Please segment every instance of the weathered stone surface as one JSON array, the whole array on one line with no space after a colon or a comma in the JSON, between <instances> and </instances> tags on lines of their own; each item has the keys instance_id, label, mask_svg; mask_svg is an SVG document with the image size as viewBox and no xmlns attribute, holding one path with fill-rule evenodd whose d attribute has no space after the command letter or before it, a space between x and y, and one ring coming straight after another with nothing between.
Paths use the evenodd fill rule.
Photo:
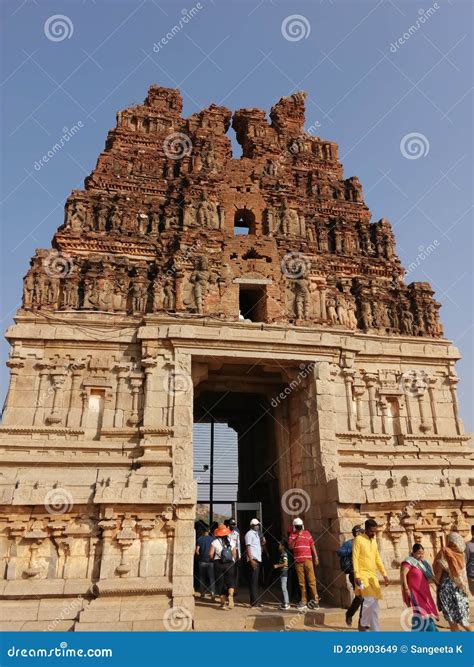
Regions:
<instances>
[{"instance_id":1,"label":"weathered stone surface","mask_svg":"<svg viewBox=\"0 0 474 667\"><path fill-rule=\"evenodd\" d=\"M250 445L246 451L256 469L270 470L278 489L274 502L264 502L264 516L285 526L293 516L281 502L288 490L310 498L302 512L317 541L321 564L318 570L328 604L341 605L349 601L349 587L340 572L335 551L354 525L370 515L380 522L379 545L393 584L383 603L390 608L400 602L396 583L400 560L415 539L422 539L429 559L452 526L464 534L474 521L472 463L456 399L458 350L443 338L433 291L427 283L405 284L390 225L386 218L372 224L357 177L344 178L336 144L304 133L304 93L282 98L271 110L269 122L260 109L230 110L214 105L184 120L180 92L152 86L144 103L121 112L84 190L73 191L65 205L65 218L49 249L38 250L24 279L24 301L8 331L11 380L0 438L0 547L6 566L0 587L3 630L162 630L164 613L172 606L194 611L192 564L196 494L192 449L193 400L201 390L229 392L258 390L266 398L273 425L273 450L257 456ZM243 150L242 158L233 159L228 131L231 122ZM260 491L265 495L270 485L264 476Z\"/></svg>"}]
</instances>

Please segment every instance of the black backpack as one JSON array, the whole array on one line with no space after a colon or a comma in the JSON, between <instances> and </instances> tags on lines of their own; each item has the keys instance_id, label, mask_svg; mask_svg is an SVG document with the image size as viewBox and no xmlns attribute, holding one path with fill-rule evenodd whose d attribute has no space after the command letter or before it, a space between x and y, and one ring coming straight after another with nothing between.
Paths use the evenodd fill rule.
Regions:
<instances>
[{"instance_id":1,"label":"black backpack","mask_svg":"<svg viewBox=\"0 0 474 667\"><path fill-rule=\"evenodd\" d=\"M221 539L222 549L220 559L222 563L229 563L233 562L232 548L229 542L225 537L222 541Z\"/></svg>"}]
</instances>

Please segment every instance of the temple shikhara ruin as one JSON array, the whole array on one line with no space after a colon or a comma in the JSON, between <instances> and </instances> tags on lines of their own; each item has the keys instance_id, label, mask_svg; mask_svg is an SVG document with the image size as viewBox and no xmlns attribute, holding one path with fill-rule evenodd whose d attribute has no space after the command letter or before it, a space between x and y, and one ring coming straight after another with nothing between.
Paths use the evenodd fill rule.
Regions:
<instances>
[{"instance_id":1,"label":"temple shikhara ruin","mask_svg":"<svg viewBox=\"0 0 474 667\"><path fill-rule=\"evenodd\" d=\"M2 468L0 530L4 567L0 607L3 629L160 630L170 608L190 618L194 615L193 562L198 475L193 469L193 423L206 420L230 424L238 436L238 501L260 504L269 543L285 534L295 514L301 516L315 537L320 560L317 571L322 603L336 607L347 605L351 593L335 552L355 524L373 516L380 525L378 544L392 583L383 597L386 606L400 606L398 568L413 541L422 541L428 560L453 526L466 537L474 516L472 462L456 399L458 350L444 337L435 294L427 282L406 283L389 220L372 221L358 177L344 177L336 143L305 133L305 93L280 98L268 114L257 108L234 111L214 105L183 119L180 91L152 86L143 104L121 111L84 189L73 191L65 204L65 216L48 249L37 250L24 280L23 303L8 331L11 378L0 436ZM243 154L233 158L229 128L233 129Z\"/></svg>"}]
</instances>

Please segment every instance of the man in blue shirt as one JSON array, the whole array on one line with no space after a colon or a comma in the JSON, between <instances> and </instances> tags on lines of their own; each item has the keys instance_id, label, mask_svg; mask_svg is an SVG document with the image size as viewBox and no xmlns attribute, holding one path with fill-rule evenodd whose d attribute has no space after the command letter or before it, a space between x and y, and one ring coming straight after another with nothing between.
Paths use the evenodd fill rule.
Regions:
<instances>
[{"instance_id":1,"label":"man in blue shirt","mask_svg":"<svg viewBox=\"0 0 474 667\"><path fill-rule=\"evenodd\" d=\"M198 557L199 563L199 571L200 593L201 598L205 598L206 592L209 592L212 597L215 597L215 585L214 564L209 557L209 549L214 538L209 534L209 528L206 527L202 534L197 540L195 553Z\"/></svg>"},{"instance_id":2,"label":"man in blue shirt","mask_svg":"<svg viewBox=\"0 0 474 667\"><path fill-rule=\"evenodd\" d=\"M355 590L355 584L352 557L352 552L353 538L343 543L337 552L340 559L341 568L348 577L353 589ZM355 595L351 604L345 615L346 623L348 627L352 627L352 618L360 608L359 619L361 615L363 600L362 596ZM354 538L358 535L363 533L363 528L359 525L355 525L352 530L352 534Z\"/></svg>"}]
</instances>

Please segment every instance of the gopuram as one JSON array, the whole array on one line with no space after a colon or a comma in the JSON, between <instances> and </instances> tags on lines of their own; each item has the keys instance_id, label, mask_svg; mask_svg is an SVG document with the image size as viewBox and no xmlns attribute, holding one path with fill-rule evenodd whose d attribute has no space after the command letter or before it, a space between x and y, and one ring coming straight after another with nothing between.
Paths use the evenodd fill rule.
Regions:
<instances>
[{"instance_id":1,"label":"gopuram","mask_svg":"<svg viewBox=\"0 0 474 667\"><path fill-rule=\"evenodd\" d=\"M386 606L400 606L398 567L414 541L422 541L429 560L449 529L456 528L466 537L474 516L472 462L456 399L458 350L444 337L432 288L425 282L405 283L390 224L385 218L373 223L357 177L344 178L336 144L304 132L305 93L283 97L267 114L258 108L231 111L215 104L184 119L180 92L152 85L144 103L122 111L83 190L73 191L65 204L65 217L49 248L37 250L24 280L23 301L8 332L11 377L0 435L1 463L0 537L3 562L1 629L15 630L160 630L170 610L193 619L193 559L197 480L193 470L193 423L209 414L232 425L239 435L239 499L262 502L263 524L270 538L283 536L297 513L316 537L321 565L317 569L322 601L337 607L348 603L351 595L335 551L354 525L371 516L380 523L379 546L392 583L385 594ZM232 126L243 155L233 158L228 129Z\"/></svg>"}]
</instances>

